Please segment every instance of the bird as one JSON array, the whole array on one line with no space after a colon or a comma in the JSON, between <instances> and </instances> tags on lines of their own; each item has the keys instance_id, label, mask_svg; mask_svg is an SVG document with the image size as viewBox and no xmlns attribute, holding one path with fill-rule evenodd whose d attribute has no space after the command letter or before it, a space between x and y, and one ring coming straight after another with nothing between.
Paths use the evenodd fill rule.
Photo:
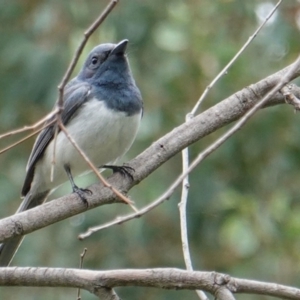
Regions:
<instances>
[{"instance_id":1,"label":"bird","mask_svg":"<svg viewBox=\"0 0 300 300\"><path fill-rule=\"evenodd\" d=\"M106 43L98 45L90 52L77 76L72 79L65 87L63 95L63 109L61 115L61 120L69 134L94 165L100 168L109 168L126 174L131 173L124 167L116 165L117 160L129 150L136 136L143 113L143 100L139 89L136 84L132 74L126 52L129 40L125 39L116 44ZM16 213L27 210L42 204L53 190L69 179L73 189L87 205L85 194L88 190L79 188L74 182L73 177L77 176L89 171L88 165L71 143L63 131L60 131L55 123L44 128L37 137L27 163L25 178L21 193L23 200ZM18 236L0 244L0 266L9 266L24 237ZM53 178L50 177L52 160L55 146L55 162Z\"/></svg>"}]
</instances>

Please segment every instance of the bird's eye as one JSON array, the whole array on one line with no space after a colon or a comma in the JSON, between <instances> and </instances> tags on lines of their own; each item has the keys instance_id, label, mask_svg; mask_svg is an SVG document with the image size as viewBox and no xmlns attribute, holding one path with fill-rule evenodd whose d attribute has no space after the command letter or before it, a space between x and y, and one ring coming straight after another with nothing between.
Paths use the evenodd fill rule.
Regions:
<instances>
[{"instance_id":1,"label":"bird's eye","mask_svg":"<svg viewBox=\"0 0 300 300\"><path fill-rule=\"evenodd\" d=\"M91 61L92 65L96 65L98 62L98 58L96 57L92 57L92 60Z\"/></svg>"}]
</instances>

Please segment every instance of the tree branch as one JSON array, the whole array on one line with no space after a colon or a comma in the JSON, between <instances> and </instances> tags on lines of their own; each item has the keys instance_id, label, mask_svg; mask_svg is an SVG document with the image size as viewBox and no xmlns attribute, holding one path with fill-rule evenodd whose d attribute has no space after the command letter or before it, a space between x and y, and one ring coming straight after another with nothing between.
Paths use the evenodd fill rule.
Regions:
<instances>
[{"instance_id":1,"label":"tree branch","mask_svg":"<svg viewBox=\"0 0 300 300\"><path fill-rule=\"evenodd\" d=\"M190 121L179 126L155 142L146 150L127 164L135 169L133 182L128 178L124 178L119 174L115 174L108 179L109 183L121 192L126 192L131 188L149 175L161 165L184 148L194 143L209 134L241 117L280 81L281 77L289 71L293 65L290 66L262 80L257 83L243 89L197 116ZM22 213L11 216L0 220L0 240L1 242L14 236L27 234L31 232L85 211L87 208L77 196L76 194L71 194ZM104 187L100 182L89 187L93 194L87 198L89 205L88 210L101 205L122 201L108 188ZM277 93L266 105L272 105L281 103L285 103L284 97L281 93ZM293 92L299 93L299 87L293 86ZM295 78L300 75L297 73L292 77Z\"/></svg>"},{"instance_id":2,"label":"tree branch","mask_svg":"<svg viewBox=\"0 0 300 300\"><path fill-rule=\"evenodd\" d=\"M6 268L0 268L0 286L32 286L81 288L100 296L101 290L110 293L111 289L117 287L127 287L131 286L150 287L181 290L186 289L192 290L199 289L203 290L212 294L219 299L234 299L232 293L237 294L241 293L266 295L285 299L298 300L300 296L300 289L283 285L265 282L230 277L229 275L212 272L188 271L172 268L140 269L115 270L105 271L96 271L77 269L47 268L17 268L10 267ZM105 299L119 299L112 293Z\"/></svg>"}]
</instances>

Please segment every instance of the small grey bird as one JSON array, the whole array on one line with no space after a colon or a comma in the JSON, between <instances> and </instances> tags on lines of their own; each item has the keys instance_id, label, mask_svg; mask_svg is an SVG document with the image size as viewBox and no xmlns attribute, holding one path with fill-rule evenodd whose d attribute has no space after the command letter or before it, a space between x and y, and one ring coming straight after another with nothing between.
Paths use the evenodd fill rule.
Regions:
<instances>
[{"instance_id":1,"label":"small grey bird","mask_svg":"<svg viewBox=\"0 0 300 300\"><path fill-rule=\"evenodd\" d=\"M88 56L79 74L66 85L64 92L64 109L61 118L69 133L95 166L100 167L109 167L116 170L124 171L123 167L114 167L115 162L129 150L135 138L143 112L143 106L141 94L134 81L125 52L129 40L124 40L116 44L101 44L94 48ZM22 190L22 195L24 199L16 213L21 212L34 207L43 203L51 191L66 181L69 177L74 192L77 192L84 201L84 190L77 187L72 178L90 170L87 164L62 131L57 134L56 147L54 141L55 125L51 125L45 129L38 135L27 164L25 181ZM0 267L9 265L23 239L22 235L11 239L0 245ZM53 181L50 180L51 164L53 157L53 149L55 145L55 162Z\"/></svg>"}]
</instances>

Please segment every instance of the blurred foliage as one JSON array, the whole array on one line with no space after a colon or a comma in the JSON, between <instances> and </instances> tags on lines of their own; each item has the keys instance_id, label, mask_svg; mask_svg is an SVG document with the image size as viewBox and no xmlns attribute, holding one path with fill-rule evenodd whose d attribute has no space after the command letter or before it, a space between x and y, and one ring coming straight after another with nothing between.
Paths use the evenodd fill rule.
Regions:
<instances>
[{"instance_id":1,"label":"blurred foliage","mask_svg":"<svg viewBox=\"0 0 300 300\"><path fill-rule=\"evenodd\" d=\"M198 167L190 176L191 186L187 213L191 251L195 269L225 272L238 277L252 278L299 286L300 206L299 198L300 166L299 118L288 105L280 105L260 112L240 131ZM208 84L253 33L275 1L211 0L195 1L126 0L120 2L110 16L91 38L81 60L95 45L105 42L115 42L127 37L130 41L129 57L132 69L145 101L145 113L138 138L125 159L130 159L143 150L155 140L182 122ZM57 95L57 86L86 28L105 6L108 1L4 0L0 2L0 126L1 132L33 123L46 114L54 105ZM112 205L93 210L34 233L27 237L14 260L14 265L27 266L78 267L80 254L84 247L88 248L83 267L96 269L166 267L184 267L180 240L178 204L180 192L176 191L170 200L143 217L95 234L83 242L77 241L77 235L91 226L108 221L129 211L124 205ZM275 15L230 70L210 92L202 108L207 108L246 86L257 81L291 63L299 53L300 1L284 1ZM1 218L16 211L26 164L33 142L30 140L0 156ZM181 171L181 158L177 155L130 192L138 207L145 205L163 192ZM0 288L0 299L76 299L76 291L68 289L48 289L40 288ZM121 288L118 294L124 299L198 299L193 291L165 291L157 289ZM192 146L190 154L191 159L226 129L222 129ZM15 136L0 142L2 148L19 138ZM70 192L68 183L52 197ZM91 176L80 179L83 186L96 180ZM83 292L83 300L94 299L93 295ZM243 294L236 299L254 299ZM255 299L268 299L258 295Z\"/></svg>"}]
</instances>

